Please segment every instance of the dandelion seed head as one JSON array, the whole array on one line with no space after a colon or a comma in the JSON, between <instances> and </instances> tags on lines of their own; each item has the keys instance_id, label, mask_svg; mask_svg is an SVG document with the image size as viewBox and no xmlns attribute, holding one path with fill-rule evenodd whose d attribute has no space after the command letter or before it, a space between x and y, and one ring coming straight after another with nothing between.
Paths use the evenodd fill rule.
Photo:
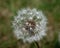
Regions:
<instances>
[{"instance_id":1,"label":"dandelion seed head","mask_svg":"<svg viewBox=\"0 0 60 48\"><path fill-rule=\"evenodd\" d=\"M14 17L14 21L12 22L14 30L13 28L13 31L15 35L18 40L21 39L24 41L22 42L29 42L30 43L34 41L38 41L42 39L44 35L45 36L46 35L46 31L47 27L46 28L47 24L46 26L47 22L47 19L43 13L42 11L36 11L38 10L34 8L32 9L28 8L24 9L26 8L22 9L17 12L17 16Z\"/></svg>"}]
</instances>

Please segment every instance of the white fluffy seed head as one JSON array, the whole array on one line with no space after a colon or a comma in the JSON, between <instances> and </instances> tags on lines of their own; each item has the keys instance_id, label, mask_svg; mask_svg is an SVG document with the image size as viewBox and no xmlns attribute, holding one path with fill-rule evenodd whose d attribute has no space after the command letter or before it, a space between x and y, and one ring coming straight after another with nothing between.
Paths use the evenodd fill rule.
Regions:
<instances>
[{"instance_id":1,"label":"white fluffy seed head","mask_svg":"<svg viewBox=\"0 0 60 48\"><path fill-rule=\"evenodd\" d=\"M47 20L42 11L38 11L34 8L32 9L28 8L24 9L26 8L23 9L18 11L17 16L14 17L14 21L12 22L14 30L13 28L13 31L14 33L17 38L18 39L22 39L24 43L25 42L29 42L30 43L34 41L38 41L42 39L44 35L45 37L46 33L46 28ZM35 25L36 24L34 30L33 27L30 26L32 25L28 23L28 22L26 21L31 20L35 21ZM37 17L34 19L32 18ZM27 26L28 24L29 24L29 26ZM34 24L33 22L32 24ZM38 23L36 23L36 22L37 22ZM26 30L26 31L25 32L25 30ZM34 35L33 36L33 34L34 34Z\"/></svg>"}]
</instances>

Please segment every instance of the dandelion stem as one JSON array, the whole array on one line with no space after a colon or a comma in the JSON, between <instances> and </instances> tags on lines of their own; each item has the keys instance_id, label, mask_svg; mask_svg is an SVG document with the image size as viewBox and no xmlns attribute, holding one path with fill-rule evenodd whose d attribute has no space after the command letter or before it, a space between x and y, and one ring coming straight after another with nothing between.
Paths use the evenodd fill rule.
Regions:
<instances>
[{"instance_id":1,"label":"dandelion stem","mask_svg":"<svg viewBox=\"0 0 60 48\"><path fill-rule=\"evenodd\" d=\"M30 47L31 48L39 48L39 44L37 42L33 42Z\"/></svg>"},{"instance_id":2,"label":"dandelion stem","mask_svg":"<svg viewBox=\"0 0 60 48\"><path fill-rule=\"evenodd\" d=\"M38 48L39 48L39 44L36 42L34 42L37 47Z\"/></svg>"}]
</instances>

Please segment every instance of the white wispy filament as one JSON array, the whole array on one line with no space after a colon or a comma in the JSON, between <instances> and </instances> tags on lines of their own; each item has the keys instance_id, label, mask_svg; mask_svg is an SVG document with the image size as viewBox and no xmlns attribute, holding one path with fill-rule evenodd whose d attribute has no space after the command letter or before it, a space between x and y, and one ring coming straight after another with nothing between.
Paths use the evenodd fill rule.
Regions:
<instances>
[{"instance_id":1,"label":"white wispy filament","mask_svg":"<svg viewBox=\"0 0 60 48\"><path fill-rule=\"evenodd\" d=\"M28 8L24 9L26 8L22 9L17 12L17 16L14 16L14 21L12 22L14 30L13 28L13 31L17 39L22 39L24 43L25 42L29 42L30 43L34 41L38 41L42 39L44 35L45 37L46 33L46 28L47 20L42 11L38 11L34 8L32 9Z\"/></svg>"}]
</instances>

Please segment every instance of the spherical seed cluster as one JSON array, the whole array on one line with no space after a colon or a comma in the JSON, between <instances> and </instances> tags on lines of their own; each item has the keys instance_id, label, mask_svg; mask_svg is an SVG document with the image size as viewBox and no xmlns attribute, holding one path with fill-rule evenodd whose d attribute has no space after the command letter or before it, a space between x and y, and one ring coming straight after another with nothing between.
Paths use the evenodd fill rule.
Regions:
<instances>
[{"instance_id":1,"label":"spherical seed cluster","mask_svg":"<svg viewBox=\"0 0 60 48\"><path fill-rule=\"evenodd\" d=\"M13 28L13 31L14 33L17 38L18 39L22 39L24 43L25 42L29 42L30 43L34 41L38 41L43 38L44 35L45 37L46 33L46 28L47 20L42 11L38 11L34 8L32 9L28 8L24 9L26 8L23 9L18 11L17 16L14 17L14 21L12 22L14 30Z\"/></svg>"}]
</instances>

